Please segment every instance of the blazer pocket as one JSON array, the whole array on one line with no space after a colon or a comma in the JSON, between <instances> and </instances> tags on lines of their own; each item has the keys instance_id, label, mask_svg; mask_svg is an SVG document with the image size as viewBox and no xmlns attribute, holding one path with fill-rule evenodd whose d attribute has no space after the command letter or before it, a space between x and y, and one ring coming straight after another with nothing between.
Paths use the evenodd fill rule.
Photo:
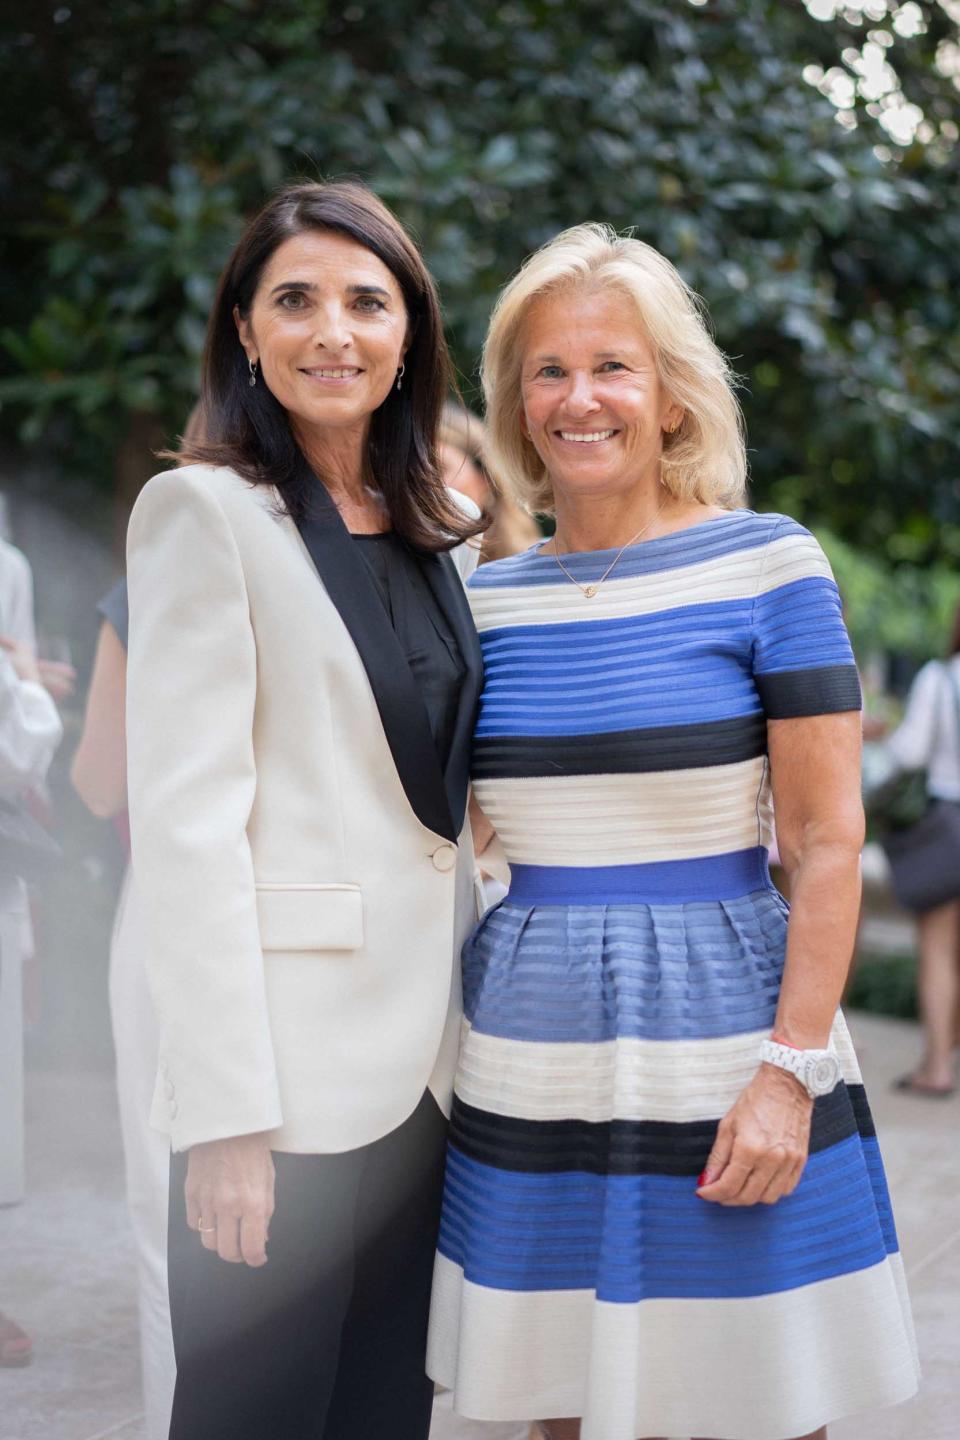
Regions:
<instances>
[{"instance_id":1,"label":"blazer pocket","mask_svg":"<svg viewBox=\"0 0 960 1440\"><path fill-rule=\"evenodd\" d=\"M363 914L361 890L358 885L339 883L256 883L256 892L259 930L263 950L286 952L359 949L363 943Z\"/></svg>"}]
</instances>

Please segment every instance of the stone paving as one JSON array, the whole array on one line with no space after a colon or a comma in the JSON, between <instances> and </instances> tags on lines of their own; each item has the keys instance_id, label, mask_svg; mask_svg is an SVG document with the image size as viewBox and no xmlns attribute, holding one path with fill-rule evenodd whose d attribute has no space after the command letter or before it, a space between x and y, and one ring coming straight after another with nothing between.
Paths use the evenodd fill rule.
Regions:
<instances>
[{"instance_id":1,"label":"stone paving","mask_svg":"<svg viewBox=\"0 0 960 1440\"><path fill-rule=\"evenodd\" d=\"M35 1360L29 1369L0 1371L0 1440L142 1440L131 1243L124 1210L116 1112L110 1080L101 1074L60 1074L40 1071L28 1076L28 1138L29 1198L24 1205L0 1210L0 1306L19 1319L35 1338ZM855 1015L850 1018L880 1129L912 1292L925 1375L923 1393L907 1406L831 1427L831 1440L957 1440L960 1435L960 1156L960 1099L931 1103L890 1092L890 1079L909 1068L917 1051L916 1026ZM482 1425L451 1416L448 1398L438 1398L431 1440L526 1440L526 1426Z\"/></svg>"}]
</instances>

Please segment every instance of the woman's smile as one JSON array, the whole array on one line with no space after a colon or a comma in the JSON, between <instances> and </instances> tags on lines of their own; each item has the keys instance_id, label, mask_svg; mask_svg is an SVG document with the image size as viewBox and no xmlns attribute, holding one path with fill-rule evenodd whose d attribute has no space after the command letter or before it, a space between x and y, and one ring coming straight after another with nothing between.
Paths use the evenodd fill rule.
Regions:
<instances>
[{"instance_id":1,"label":"woman's smile","mask_svg":"<svg viewBox=\"0 0 960 1440\"><path fill-rule=\"evenodd\" d=\"M569 429L555 431L556 436L563 442L584 445L596 445L604 443L614 438L620 433L618 429L613 428L609 429L600 429L582 432Z\"/></svg>"},{"instance_id":2,"label":"woman's smile","mask_svg":"<svg viewBox=\"0 0 960 1440\"><path fill-rule=\"evenodd\" d=\"M300 367L300 372L311 381L327 385L343 386L359 378L364 372L360 367L352 366L331 367L327 366L316 366L312 367Z\"/></svg>"}]
</instances>

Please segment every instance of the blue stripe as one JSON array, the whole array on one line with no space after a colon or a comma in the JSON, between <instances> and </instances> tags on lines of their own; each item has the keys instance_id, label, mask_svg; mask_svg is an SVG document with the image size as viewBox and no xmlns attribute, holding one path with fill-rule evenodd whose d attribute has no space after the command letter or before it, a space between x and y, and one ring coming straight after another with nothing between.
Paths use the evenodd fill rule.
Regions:
<instances>
[{"instance_id":1,"label":"blue stripe","mask_svg":"<svg viewBox=\"0 0 960 1440\"><path fill-rule=\"evenodd\" d=\"M733 900L664 905L522 906L506 900L486 915L463 950L464 1011L478 1032L515 1040L596 1043L620 1036L664 1040L729 1036L773 1027L785 955L787 905L773 889L763 889Z\"/></svg>"},{"instance_id":2,"label":"blue stripe","mask_svg":"<svg viewBox=\"0 0 960 1440\"><path fill-rule=\"evenodd\" d=\"M854 664L854 658L842 617L842 605L836 583L824 577L817 576L801 579L758 596L755 603L754 617L757 639L754 669L757 674Z\"/></svg>"},{"instance_id":3,"label":"blue stripe","mask_svg":"<svg viewBox=\"0 0 960 1440\"><path fill-rule=\"evenodd\" d=\"M509 903L522 906L672 903L734 899L771 885L766 847L753 847L740 851L696 859L627 865L587 867L512 865Z\"/></svg>"},{"instance_id":4,"label":"blue stripe","mask_svg":"<svg viewBox=\"0 0 960 1440\"><path fill-rule=\"evenodd\" d=\"M766 544L774 530L782 522L780 534L807 533L801 526L776 514L759 515L749 510L737 510L677 533L662 536L628 548L617 563L615 574L619 579L658 573L697 564L738 551L754 550ZM563 583L565 579L557 564L551 544L546 550L543 542L520 554L482 566L469 581L471 589L529 586ZM563 555L564 564L583 584L598 579L617 553L616 548Z\"/></svg>"},{"instance_id":5,"label":"blue stripe","mask_svg":"<svg viewBox=\"0 0 960 1440\"><path fill-rule=\"evenodd\" d=\"M727 719L761 713L761 704L752 677L751 602L738 601L688 606L674 612L570 624L520 625L486 631L481 637L485 678L477 735L585 734Z\"/></svg>"},{"instance_id":6,"label":"blue stripe","mask_svg":"<svg viewBox=\"0 0 960 1440\"><path fill-rule=\"evenodd\" d=\"M505 1291L593 1290L599 1300L626 1304L658 1298L740 1298L777 1293L875 1266L898 1247L888 1219L889 1199L875 1142L853 1137L809 1158L804 1175L794 1194L769 1207L729 1208L699 1200L691 1178L651 1175L607 1177L575 1173L545 1175L504 1172L467 1159L451 1145L448 1151L446 1192L438 1249L475 1284Z\"/></svg>"}]
</instances>

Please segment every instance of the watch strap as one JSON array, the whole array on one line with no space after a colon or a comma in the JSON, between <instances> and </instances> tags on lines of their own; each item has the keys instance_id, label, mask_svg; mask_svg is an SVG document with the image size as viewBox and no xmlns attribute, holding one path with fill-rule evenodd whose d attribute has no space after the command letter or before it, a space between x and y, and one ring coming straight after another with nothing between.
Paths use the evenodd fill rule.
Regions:
<instances>
[{"instance_id":1,"label":"watch strap","mask_svg":"<svg viewBox=\"0 0 960 1440\"><path fill-rule=\"evenodd\" d=\"M793 1075L803 1085L811 1099L830 1093L835 1087L840 1077L839 1064L835 1055L828 1049L799 1049L768 1037L761 1042L761 1061L771 1064Z\"/></svg>"}]
</instances>

